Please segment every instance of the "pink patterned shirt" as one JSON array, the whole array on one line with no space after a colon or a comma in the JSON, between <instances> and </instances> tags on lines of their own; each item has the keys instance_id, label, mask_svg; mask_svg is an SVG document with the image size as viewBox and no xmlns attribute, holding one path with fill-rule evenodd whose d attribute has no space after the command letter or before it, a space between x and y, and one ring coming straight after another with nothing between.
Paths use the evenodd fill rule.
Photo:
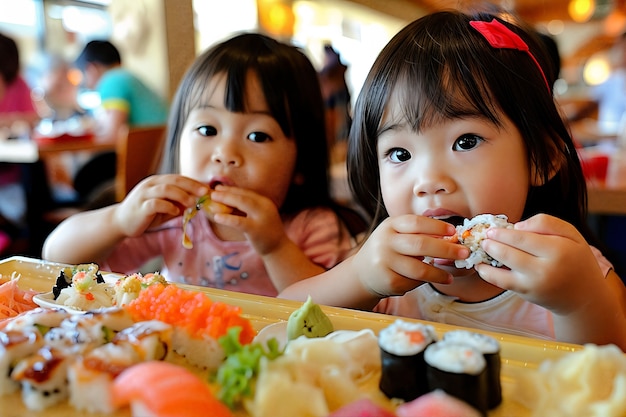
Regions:
<instances>
[{"instance_id":1,"label":"pink patterned shirt","mask_svg":"<svg viewBox=\"0 0 626 417\"><path fill-rule=\"evenodd\" d=\"M277 291L269 277L262 261L248 241L222 241L215 235L207 219L203 216L195 216L189 224L188 233L193 243L193 249L185 249L182 245L182 217L175 218L153 230L148 231L139 237L125 239L101 265L101 269L126 274L134 273L146 262L157 256L163 256L162 273L170 281L276 297ZM345 226L330 208L316 208L304 210L283 223L288 237L299 246L312 261L328 269L332 267L345 258L353 246L353 240Z\"/></svg>"}]
</instances>

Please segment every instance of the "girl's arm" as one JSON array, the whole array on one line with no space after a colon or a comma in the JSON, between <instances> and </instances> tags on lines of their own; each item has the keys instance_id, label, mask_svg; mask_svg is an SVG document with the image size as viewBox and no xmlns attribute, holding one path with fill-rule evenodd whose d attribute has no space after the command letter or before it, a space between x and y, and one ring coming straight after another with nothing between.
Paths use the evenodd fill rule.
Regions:
<instances>
[{"instance_id":1,"label":"girl's arm","mask_svg":"<svg viewBox=\"0 0 626 417\"><path fill-rule=\"evenodd\" d=\"M278 291L280 291L292 284L316 275L323 273L325 269L319 265L315 264L294 242L285 235L278 245L269 252L261 256L269 277Z\"/></svg>"},{"instance_id":2,"label":"girl's arm","mask_svg":"<svg viewBox=\"0 0 626 417\"><path fill-rule=\"evenodd\" d=\"M316 303L327 305L370 310L376 305L381 297L378 295L370 292L363 285L357 276L353 265L355 256L351 256L333 268L320 274L298 282L284 289L277 297L301 301L306 301L307 297L311 296Z\"/></svg>"},{"instance_id":3,"label":"girl's arm","mask_svg":"<svg viewBox=\"0 0 626 417\"><path fill-rule=\"evenodd\" d=\"M264 264L275 286L279 291L296 282L322 273L327 269L331 268L344 259L353 248L354 243L348 230L340 220L335 212L329 208L316 208L302 211L285 222L284 227L285 232L274 249L262 256Z\"/></svg>"},{"instance_id":4,"label":"girl's arm","mask_svg":"<svg viewBox=\"0 0 626 417\"><path fill-rule=\"evenodd\" d=\"M604 344L613 343L626 350L626 336L625 291L619 278L613 271L605 277L589 245L578 231L570 224L552 216L541 214L516 224L514 229L495 229L487 232L488 239L483 241L483 248L495 258L504 263L509 268L495 268L485 264L477 265L476 269L483 279L499 287L514 291L532 303L545 307L553 313L556 336L558 340L581 344L588 343Z\"/></svg>"},{"instance_id":5,"label":"girl's arm","mask_svg":"<svg viewBox=\"0 0 626 417\"><path fill-rule=\"evenodd\" d=\"M75 214L64 221L48 236L44 243L42 257L47 260L57 262L72 264L76 264L94 262L99 263L110 253L116 244L126 237L124 231L119 229L114 221L117 204L99 209Z\"/></svg>"},{"instance_id":6,"label":"girl's arm","mask_svg":"<svg viewBox=\"0 0 626 417\"><path fill-rule=\"evenodd\" d=\"M322 304L364 309L370 309L382 298L393 295L401 295L426 281L438 283L450 283L451 277L447 272L423 262L424 256L447 259L463 259L470 255L467 248L440 238L442 236L451 235L456 231L453 226L442 221L414 215L406 215L384 220L366 241L356 254L325 273L302 281L287 288L280 293L278 297L305 300L309 294L318 303Z\"/></svg>"},{"instance_id":7,"label":"girl's arm","mask_svg":"<svg viewBox=\"0 0 626 417\"><path fill-rule=\"evenodd\" d=\"M554 314L554 320L557 339L571 341L582 344L586 343L605 344L615 344L626 352L626 303L623 283L617 274L612 269L602 284L597 286L596 290L588 295L588 302L581 305L573 311L566 314Z\"/></svg>"},{"instance_id":8,"label":"girl's arm","mask_svg":"<svg viewBox=\"0 0 626 417\"><path fill-rule=\"evenodd\" d=\"M138 184L121 203L95 210L83 212L72 216L61 223L45 240L42 258L53 261L73 264L91 262L99 262L105 259L119 242L127 237L140 236L149 228L159 225L182 214L184 208L195 204L198 197L208 192L208 187L194 180L178 175L156 175L149 177Z\"/></svg>"}]
</instances>

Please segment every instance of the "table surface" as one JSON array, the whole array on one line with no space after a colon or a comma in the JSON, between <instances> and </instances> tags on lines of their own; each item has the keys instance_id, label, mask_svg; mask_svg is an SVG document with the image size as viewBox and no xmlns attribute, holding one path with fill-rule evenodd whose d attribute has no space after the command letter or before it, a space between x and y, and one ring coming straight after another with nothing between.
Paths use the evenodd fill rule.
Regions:
<instances>
[{"instance_id":1,"label":"table surface","mask_svg":"<svg viewBox=\"0 0 626 417\"><path fill-rule=\"evenodd\" d=\"M626 188L622 189L609 188L598 186L588 186L588 212L591 214L616 215L626 215Z\"/></svg>"},{"instance_id":2,"label":"table surface","mask_svg":"<svg viewBox=\"0 0 626 417\"><path fill-rule=\"evenodd\" d=\"M0 162L25 163L32 163L43 157L64 152L77 152L82 151L95 152L115 150L115 143L104 143L83 139L74 141L65 140L57 142L51 142L39 143L33 140L10 140L0 141Z\"/></svg>"},{"instance_id":3,"label":"table surface","mask_svg":"<svg viewBox=\"0 0 626 417\"><path fill-rule=\"evenodd\" d=\"M592 119L584 119L576 122L570 123L570 126L573 139L580 144L586 146L606 141L615 141L618 137L618 133L616 130L603 128L599 126L596 120Z\"/></svg>"}]
</instances>

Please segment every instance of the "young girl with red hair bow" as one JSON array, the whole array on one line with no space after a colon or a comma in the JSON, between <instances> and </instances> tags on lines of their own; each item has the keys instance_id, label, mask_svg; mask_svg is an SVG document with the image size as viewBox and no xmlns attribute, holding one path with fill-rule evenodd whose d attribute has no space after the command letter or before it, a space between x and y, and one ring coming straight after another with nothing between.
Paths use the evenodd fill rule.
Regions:
<instances>
[{"instance_id":1,"label":"young girl with red hair bow","mask_svg":"<svg viewBox=\"0 0 626 417\"><path fill-rule=\"evenodd\" d=\"M616 344L626 349L626 325L624 285L598 247L586 223L586 185L573 142L553 100L548 57L534 31L493 14L447 11L431 14L409 24L390 41L374 63L356 103L348 153L349 178L357 199L374 219L375 227L356 254L327 272L289 287L279 296L304 300L309 294L317 303L362 308L403 316L489 330L577 343ZM502 267L482 263L468 269L455 267L455 261L469 258L470 250L450 239L460 221L482 214L504 214L515 227L490 229L480 247Z\"/></svg>"}]
</instances>

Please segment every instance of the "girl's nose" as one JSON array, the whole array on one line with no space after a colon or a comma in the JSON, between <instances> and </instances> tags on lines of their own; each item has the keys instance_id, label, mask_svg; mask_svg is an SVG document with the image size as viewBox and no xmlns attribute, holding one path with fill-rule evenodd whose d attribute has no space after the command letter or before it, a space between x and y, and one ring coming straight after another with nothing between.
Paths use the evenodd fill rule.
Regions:
<instances>
[{"instance_id":1,"label":"girl's nose","mask_svg":"<svg viewBox=\"0 0 626 417\"><path fill-rule=\"evenodd\" d=\"M448 176L433 172L424 175L417 179L413 188L414 195L418 196L424 196L436 194L447 194L453 192L456 187L454 181Z\"/></svg>"},{"instance_id":2,"label":"girl's nose","mask_svg":"<svg viewBox=\"0 0 626 417\"><path fill-rule=\"evenodd\" d=\"M240 166L242 162L241 156L237 149L236 145L229 140L225 140L214 149L211 159L214 162L231 166Z\"/></svg>"}]
</instances>

